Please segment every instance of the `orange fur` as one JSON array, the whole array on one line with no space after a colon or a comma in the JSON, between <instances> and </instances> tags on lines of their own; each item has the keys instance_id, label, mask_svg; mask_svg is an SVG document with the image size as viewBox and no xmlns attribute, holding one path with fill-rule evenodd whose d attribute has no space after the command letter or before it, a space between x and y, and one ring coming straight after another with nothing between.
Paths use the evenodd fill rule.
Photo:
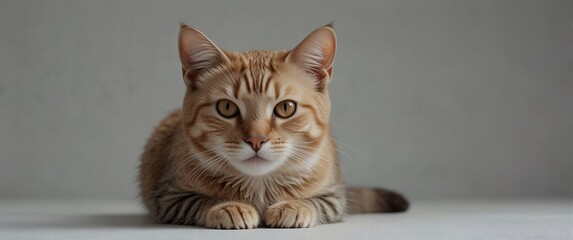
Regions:
<instances>
[{"instance_id":1,"label":"orange fur","mask_svg":"<svg viewBox=\"0 0 573 240\"><path fill-rule=\"evenodd\" d=\"M169 115L155 130L148 142L141 160L140 173L141 196L153 219L160 222L182 224L194 224L214 228L252 228L261 224L274 227L308 227L321 223L339 221L346 210L346 197L343 179L340 172L336 147L329 131L330 100L327 85L330 80L336 45L335 35L330 24L316 30L291 51L266 51L230 52L221 50L204 35L195 29L182 25L179 44L183 75L187 89L182 108ZM283 118L273 115L273 107L283 100L296 101L296 110L292 116ZM222 116L217 112L216 105L223 98L235 104L239 110L238 115L230 118ZM246 139L265 139L260 150L253 150ZM254 158L254 164L247 161Z\"/></svg>"}]
</instances>

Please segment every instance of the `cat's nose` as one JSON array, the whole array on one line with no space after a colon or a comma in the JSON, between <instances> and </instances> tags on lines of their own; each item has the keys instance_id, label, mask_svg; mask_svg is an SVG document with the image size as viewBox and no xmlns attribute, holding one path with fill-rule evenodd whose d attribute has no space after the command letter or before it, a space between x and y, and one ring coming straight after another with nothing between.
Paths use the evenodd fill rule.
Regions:
<instances>
[{"instance_id":1,"label":"cat's nose","mask_svg":"<svg viewBox=\"0 0 573 240\"><path fill-rule=\"evenodd\" d=\"M252 149L256 152L258 152L260 149L263 143L267 142L268 141L268 137L251 137L244 139L244 141L250 144Z\"/></svg>"}]
</instances>

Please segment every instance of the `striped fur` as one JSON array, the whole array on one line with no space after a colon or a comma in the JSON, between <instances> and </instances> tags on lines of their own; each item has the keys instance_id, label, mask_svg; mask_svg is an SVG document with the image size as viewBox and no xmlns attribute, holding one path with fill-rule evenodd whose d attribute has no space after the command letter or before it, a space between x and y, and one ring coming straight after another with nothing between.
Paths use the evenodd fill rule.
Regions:
<instances>
[{"instance_id":1,"label":"striped fur","mask_svg":"<svg viewBox=\"0 0 573 240\"><path fill-rule=\"evenodd\" d=\"M339 168L336 146L329 132L330 101L327 86L331 76L336 42L331 25L317 29L291 51L268 51L230 52L221 50L204 35L193 28L182 26L179 43L184 81L187 87L182 109L174 112L161 122L148 141L141 159L140 172L140 194L152 220L163 223L206 226L210 228L237 229L253 228L260 226L288 228L309 227L319 224L340 221L348 209L353 212L405 211L405 199L398 195L373 189L349 190L351 204L346 205L347 193ZM287 118L279 118L273 114L274 106L284 100L294 100L297 104L294 115ZM237 105L239 112L235 117L227 118L217 114L216 105L220 99L226 99ZM246 140L252 137L266 138L257 153ZM352 200L369 204L354 204Z\"/></svg>"}]
</instances>

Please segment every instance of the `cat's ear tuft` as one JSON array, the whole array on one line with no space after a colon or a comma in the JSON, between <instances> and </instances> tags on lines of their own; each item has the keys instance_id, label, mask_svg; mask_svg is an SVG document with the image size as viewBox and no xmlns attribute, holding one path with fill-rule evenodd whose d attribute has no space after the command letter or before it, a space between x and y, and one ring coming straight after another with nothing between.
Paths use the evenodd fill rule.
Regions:
<instances>
[{"instance_id":1,"label":"cat's ear tuft","mask_svg":"<svg viewBox=\"0 0 573 240\"><path fill-rule=\"evenodd\" d=\"M313 75L321 84L326 85L330 80L332 72L332 66L334 61L336 50L336 35L332 26L332 23L328 24L315 30L311 33L288 54L287 61L290 61L302 68L307 72Z\"/></svg>"},{"instance_id":2,"label":"cat's ear tuft","mask_svg":"<svg viewBox=\"0 0 573 240\"><path fill-rule=\"evenodd\" d=\"M229 60L225 53L208 38L204 34L197 30L182 23L181 25L179 36L179 53L182 66L184 82L189 87L194 87L201 73L209 69L229 61Z\"/></svg>"}]
</instances>

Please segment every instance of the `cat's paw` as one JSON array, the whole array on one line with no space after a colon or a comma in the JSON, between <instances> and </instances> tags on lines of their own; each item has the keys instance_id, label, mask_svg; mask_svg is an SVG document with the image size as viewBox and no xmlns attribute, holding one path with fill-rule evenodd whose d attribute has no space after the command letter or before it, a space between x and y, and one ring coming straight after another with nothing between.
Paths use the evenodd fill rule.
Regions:
<instances>
[{"instance_id":1,"label":"cat's paw","mask_svg":"<svg viewBox=\"0 0 573 240\"><path fill-rule=\"evenodd\" d=\"M210 228L223 229L249 229L256 228L259 223L259 217L257 211L251 206L243 203L235 202L225 202L211 207L207 213L206 223L206 227Z\"/></svg>"},{"instance_id":2,"label":"cat's paw","mask_svg":"<svg viewBox=\"0 0 573 240\"><path fill-rule=\"evenodd\" d=\"M316 225L317 219L317 213L314 207L307 203L300 201L288 201L280 202L269 207L266 211L264 215L264 222L267 227L280 228L307 228Z\"/></svg>"}]
</instances>

